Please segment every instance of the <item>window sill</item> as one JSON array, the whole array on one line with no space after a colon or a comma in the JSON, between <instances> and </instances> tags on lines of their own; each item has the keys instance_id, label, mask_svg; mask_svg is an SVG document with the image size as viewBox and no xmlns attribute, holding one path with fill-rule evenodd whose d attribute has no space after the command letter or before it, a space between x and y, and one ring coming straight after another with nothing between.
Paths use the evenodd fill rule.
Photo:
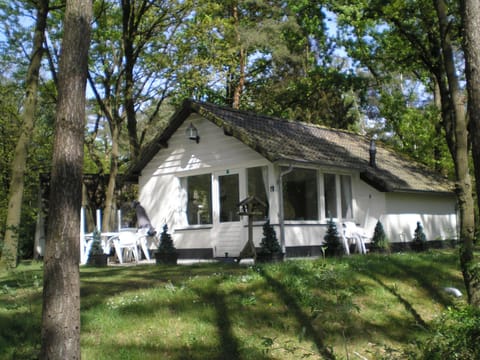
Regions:
<instances>
[{"instance_id":1,"label":"window sill","mask_svg":"<svg viewBox=\"0 0 480 360\"><path fill-rule=\"evenodd\" d=\"M323 226L327 225L330 220L331 219L322 219L320 220L285 220L284 223L286 225L319 225ZM333 222L336 223L351 222L355 222L354 220L348 219L342 219L332 218Z\"/></svg>"},{"instance_id":2,"label":"window sill","mask_svg":"<svg viewBox=\"0 0 480 360\"><path fill-rule=\"evenodd\" d=\"M285 220L284 223L286 225L325 225L325 222L324 222L320 220Z\"/></svg>"},{"instance_id":3,"label":"window sill","mask_svg":"<svg viewBox=\"0 0 480 360\"><path fill-rule=\"evenodd\" d=\"M204 224L200 225L191 225L175 229L175 232L179 232L195 230L207 230L212 228L213 226L213 224Z\"/></svg>"}]
</instances>

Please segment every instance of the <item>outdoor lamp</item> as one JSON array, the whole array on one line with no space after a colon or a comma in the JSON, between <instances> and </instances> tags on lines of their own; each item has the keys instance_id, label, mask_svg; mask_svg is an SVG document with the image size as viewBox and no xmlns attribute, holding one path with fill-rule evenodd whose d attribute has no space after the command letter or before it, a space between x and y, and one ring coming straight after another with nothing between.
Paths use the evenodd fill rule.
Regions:
<instances>
[{"instance_id":1,"label":"outdoor lamp","mask_svg":"<svg viewBox=\"0 0 480 360\"><path fill-rule=\"evenodd\" d=\"M375 139L371 139L369 149L370 156L370 160L369 162L371 167L376 167L376 146Z\"/></svg>"},{"instance_id":2,"label":"outdoor lamp","mask_svg":"<svg viewBox=\"0 0 480 360\"><path fill-rule=\"evenodd\" d=\"M198 130L194 127L192 123L191 123L189 127L186 130L186 134L189 140L195 140L198 145L200 138L198 134Z\"/></svg>"}]
</instances>

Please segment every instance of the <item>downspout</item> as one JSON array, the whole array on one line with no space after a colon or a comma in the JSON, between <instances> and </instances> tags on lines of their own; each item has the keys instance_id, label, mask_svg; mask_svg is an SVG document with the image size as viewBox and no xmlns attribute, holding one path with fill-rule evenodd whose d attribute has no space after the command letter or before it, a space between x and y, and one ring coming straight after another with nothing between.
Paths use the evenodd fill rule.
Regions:
<instances>
[{"instance_id":1,"label":"downspout","mask_svg":"<svg viewBox=\"0 0 480 360\"><path fill-rule=\"evenodd\" d=\"M289 173L293 170L293 168L292 164L290 164L288 169L282 172L280 172L278 181L279 203L279 213L280 235L280 243L282 250L282 251L285 255L286 252L285 245L285 239L284 216L284 212L283 189L283 176L287 175Z\"/></svg>"}]
</instances>

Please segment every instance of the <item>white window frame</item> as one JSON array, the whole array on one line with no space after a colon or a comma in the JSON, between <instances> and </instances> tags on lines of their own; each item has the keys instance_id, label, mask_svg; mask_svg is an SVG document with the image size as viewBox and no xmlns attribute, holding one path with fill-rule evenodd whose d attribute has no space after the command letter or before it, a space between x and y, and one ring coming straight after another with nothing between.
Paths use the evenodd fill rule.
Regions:
<instances>
[{"instance_id":1,"label":"white window frame","mask_svg":"<svg viewBox=\"0 0 480 360\"><path fill-rule=\"evenodd\" d=\"M181 205L182 209L181 210L182 214L184 214L185 228L190 228L194 229L199 228L210 228L213 226L214 222L213 184L213 175L211 172L199 173L197 172L183 176L179 176L178 178L180 186L180 190L182 194L185 194L186 200ZM211 223L199 224L189 224L188 221L187 209L188 205L188 186L186 186L188 178L197 176L201 176L204 175L210 175L210 181L211 191L210 191L212 198L210 202L211 206Z\"/></svg>"},{"instance_id":2,"label":"white window frame","mask_svg":"<svg viewBox=\"0 0 480 360\"><path fill-rule=\"evenodd\" d=\"M220 222L220 197L219 178L221 176L233 175L237 174L239 182L239 202L246 197L246 171L245 167L240 169L228 169L224 170L216 171L212 173L212 220L214 225L218 226L218 225L227 223L229 222ZM243 221L241 216L238 221L233 222L239 222Z\"/></svg>"},{"instance_id":3,"label":"white window frame","mask_svg":"<svg viewBox=\"0 0 480 360\"><path fill-rule=\"evenodd\" d=\"M268 206L268 208L266 214L266 218L269 219L270 215L271 203L272 199L271 196L270 184L269 180L270 176L269 167L266 165L257 165L253 166L249 166L245 167L245 180L244 178L245 184L245 189L244 189L246 196L248 196L253 195L248 193L248 184L249 186L248 179L248 170L254 168L261 168L266 170L266 179L262 179L267 182L264 184L266 187L265 192L266 190L266 199ZM254 219L253 224L257 224L256 225L265 223L265 220L255 220ZM240 199L243 200L244 198Z\"/></svg>"},{"instance_id":4,"label":"white window frame","mask_svg":"<svg viewBox=\"0 0 480 360\"><path fill-rule=\"evenodd\" d=\"M333 220L353 220L355 215L354 208L354 197L353 175L350 173L331 171L319 171L319 177L321 185L319 183L320 191L320 198L321 208L319 214L321 214L321 219L325 222L329 220L328 215L326 212L325 195L325 187L324 176L327 174L335 176L335 192L336 208L337 214L331 216ZM351 195L350 199L351 205L351 217L345 218L341 217L343 211L342 207L341 180L341 176L348 176L350 179L350 191Z\"/></svg>"}]
</instances>

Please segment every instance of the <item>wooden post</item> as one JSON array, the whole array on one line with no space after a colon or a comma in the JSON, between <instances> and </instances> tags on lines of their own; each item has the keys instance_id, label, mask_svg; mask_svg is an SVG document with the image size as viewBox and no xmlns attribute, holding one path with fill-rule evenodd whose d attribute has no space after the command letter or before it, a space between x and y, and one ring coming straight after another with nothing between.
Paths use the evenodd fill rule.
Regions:
<instances>
[{"instance_id":1,"label":"wooden post","mask_svg":"<svg viewBox=\"0 0 480 360\"><path fill-rule=\"evenodd\" d=\"M255 246L253 240L253 217L256 215L261 215L264 213L255 209L259 206L266 207L265 203L254 196L250 196L239 203L241 210L239 213L240 216L248 216L248 237L247 242L241 252L239 258L246 258L252 256L255 261L257 256Z\"/></svg>"}]
</instances>

